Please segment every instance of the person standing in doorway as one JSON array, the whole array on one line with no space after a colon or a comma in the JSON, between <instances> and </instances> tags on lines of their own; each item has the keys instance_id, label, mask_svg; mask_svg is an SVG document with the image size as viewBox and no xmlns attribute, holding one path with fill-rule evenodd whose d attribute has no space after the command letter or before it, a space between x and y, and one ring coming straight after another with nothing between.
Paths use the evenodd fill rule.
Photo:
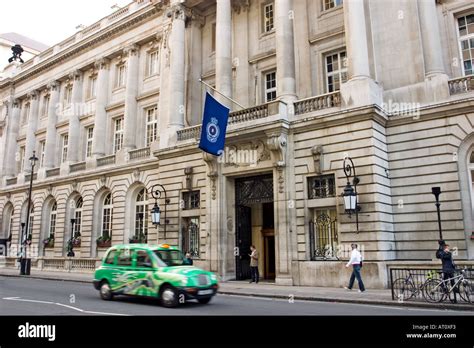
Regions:
<instances>
[{"instance_id":1,"label":"person standing in doorway","mask_svg":"<svg viewBox=\"0 0 474 348\"><path fill-rule=\"evenodd\" d=\"M358 282L359 288L359 292L365 292L365 288L361 276L362 256L358 249L358 244L351 244L352 251L350 259L346 265L346 268L353 267L353 270L348 287L345 287L346 290L352 290L356 277Z\"/></svg>"},{"instance_id":2,"label":"person standing in doorway","mask_svg":"<svg viewBox=\"0 0 474 348\"><path fill-rule=\"evenodd\" d=\"M251 249L250 259L251 279L250 283L254 282L257 283L259 282L259 278L258 261L258 252L253 244L252 246L251 244L250 251Z\"/></svg>"}]
</instances>

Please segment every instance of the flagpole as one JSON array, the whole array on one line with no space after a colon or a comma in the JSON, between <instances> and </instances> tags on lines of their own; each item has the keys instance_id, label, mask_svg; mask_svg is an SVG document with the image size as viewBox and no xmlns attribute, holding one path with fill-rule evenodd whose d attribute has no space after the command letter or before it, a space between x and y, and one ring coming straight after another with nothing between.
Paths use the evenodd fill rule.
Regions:
<instances>
[{"instance_id":1,"label":"flagpole","mask_svg":"<svg viewBox=\"0 0 474 348\"><path fill-rule=\"evenodd\" d=\"M201 79L199 79L199 83L200 82L217 93L223 97L227 99L238 106L243 109L246 109L246 107L245 107L231 98L230 98L223 94L213 87L205 82Z\"/></svg>"}]
</instances>

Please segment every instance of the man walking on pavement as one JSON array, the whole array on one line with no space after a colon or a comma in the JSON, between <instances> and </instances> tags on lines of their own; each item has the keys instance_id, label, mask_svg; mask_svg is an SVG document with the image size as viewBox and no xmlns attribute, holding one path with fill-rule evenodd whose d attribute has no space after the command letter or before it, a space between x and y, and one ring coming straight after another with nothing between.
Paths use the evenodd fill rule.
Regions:
<instances>
[{"instance_id":1,"label":"man walking on pavement","mask_svg":"<svg viewBox=\"0 0 474 348\"><path fill-rule=\"evenodd\" d=\"M250 259L251 279L250 283L254 282L257 283L259 282L258 260L258 252L253 244L252 246L251 244L250 251L251 249Z\"/></svg>"},{"instance_id":2,"label":"man walking on pavement","mask_svg":"<svg viewBox=\"0 0 474 348\"><path fill-rule=\"evenodd\" d=\"M353 270L348 287L345 287L346 290L352 290L356 277L359 285L359 291L360 293L365 292L365 289L361 276L362 258L361 254L357 248L357 244L351 244L352 250L350 259L346 265L346 268L350 267L352 264Z\"/></svg>"}]
</instances>

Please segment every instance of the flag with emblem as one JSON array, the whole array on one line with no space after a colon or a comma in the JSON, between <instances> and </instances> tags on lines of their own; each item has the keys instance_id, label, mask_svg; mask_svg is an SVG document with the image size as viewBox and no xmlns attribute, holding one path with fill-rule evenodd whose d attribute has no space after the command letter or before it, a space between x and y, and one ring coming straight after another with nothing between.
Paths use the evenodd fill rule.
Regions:
<instances>
[{"instance_id":1,"label":"flag with emblem","mask_svg":"<svg viewBox=\"0 0 474 348\"><path fill-rule=\"evenodd\" d=\"M203 118L200 142L199 147L202 150L213 155L217 156L221 155L224 149L228 119L230 110L216 100L213 96L206 92L206 97Z\"/></svg>"}]
</instances>

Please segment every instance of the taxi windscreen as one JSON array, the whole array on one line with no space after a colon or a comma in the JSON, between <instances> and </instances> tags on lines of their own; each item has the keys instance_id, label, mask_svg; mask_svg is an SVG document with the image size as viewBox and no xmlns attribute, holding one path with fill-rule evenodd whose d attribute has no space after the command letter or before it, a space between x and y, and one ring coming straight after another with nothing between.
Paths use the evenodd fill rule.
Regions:
<instances>
[{"instance_id":1,"label":"taxi windscreen","mask_svg":"<svg viewBox=\"0 0 474 348\"><path fill-rule=\"evenodd\" d=\"M168 266L182 266L184 262L184 260L182 252L178 250L155 250L154 252L159 258L161 260Z\"/></svg>"}]
</instances>

